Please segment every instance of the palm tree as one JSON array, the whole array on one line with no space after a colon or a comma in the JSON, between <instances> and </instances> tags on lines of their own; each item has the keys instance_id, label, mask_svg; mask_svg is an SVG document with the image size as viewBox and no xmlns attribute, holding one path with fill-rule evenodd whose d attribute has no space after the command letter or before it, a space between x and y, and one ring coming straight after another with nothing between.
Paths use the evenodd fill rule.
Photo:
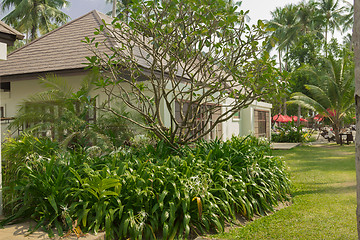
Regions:
<instances>
[{"instance_id":1,"label":"palm tree","mask_svg":"<svg viewBox=\"0 0 360 240\"><path fill-rule=\"evenodd\" d=\"M343 21L343 24L344 28L342 29L343 31L344 32L350 29L352 29L354 21L354 8L353 4L350 3L346 1L343 2L346 4L345 11L345 13Z\"/></svg>"},{"instance_id":2,"label":"palm tree","mask_svg":"<svg viewBox=\"0 0 360 240\"><path fill-rule=\"evenodd\" d=\"M276 8L275 11L271 12L272 18L271 20L267 22L268 26L275 30L271 34L271 38L267 45L267 50L271 50L273 47L277 46L279 66L279 69L282 74L283 70L282 57L284 51L286 56L290 48L294 43L297 39L298 30L299 28L297 14L298 9L296 5L289 4L281 8ZM289 71L288 58L285 58L285 71ZM286 115L286 98L284 98L283 103L284 109L283 114Z\"/></svg>"},{"instance_id":3,"label":"palm tree","mask_svg":"<svg viewBox=\"0 0 360 240\"><path fill-rule=\"evenodd\" d=\"M299 19L298 23L300 27L302 33L306 34L310 34L317 38L323 38L322 30L323 24L322 19L323 21L322 16L317 9L318 4L315 0L311 0L307 2L301 2L298 7L298 10L297 15Z\"/></svg>"},{"instance_id":4,"label":"palm tree","mask_svg":"<svg viewBox=\"0 0 360 240\"><path fill-rule=\"evenodd\" d=\"M90 97L90 93L93 87L91 83L94 79L90 76L86 78L82 81L80 90L74 91L64 80L53 75L49 75L45 78L41 78L40 82L47 90L31 96L25 99L17 113L14 121L10 124L10 128L22 126L26 126L26 131L30 131L36 134L48 136L61 142L66 146L71 142L75 142L80 145L85 145L93 139L99 138L98 134L92 129L91 121L94 121L94 107Z\"/></svg>"},{"instance_id":5,"label":"palm tree","mask_svg":"<svg viewBox=\"0 0 360 240\"><path fill-rule=\"evenodd\" d=\"M314 74L317 84L313 85L305 85L309 92L309 96L299 92L293 94L290 101L287 103L294 103L317 112L329 118L332 124L335 134L337 142L340 143L339 132L343 117L354 107L354 94L355 90L354 79L354 67L349 55L350 54L344 54L342 59L337 61L330 56L326 60L328 67L327 72L323 73Z\"/></svg>"},{"instance_id":6,"label":"palm tree","mask_svg":"<svg viewBox=\"0 0 360 240\"><path fill-rule=\"evenodd\" d=\"M271 38L276 40L275 44L273 40L271 40L268 45L268 50L272 50L273 46L277 46L278 55L280 68L280 72L282 72L282 52L287 52L292 44L296 41L298 33L299 28L297 14L298 9L294 4L289 4L282 8L276 8L275 11L271 12L272 18L271 20L267 22L269 27L275 30L271 34ZM285 71L288 67L287 61L285 64Z\"/></svg>"},{"instance_id":7,"label":"palm tree","mask_svg":"<svg viewBox=\"0 0 360 240\"><path fill-rule=\"evenodd\" d=\"M329 29L332 34L333 34L335 30L337 30L341 31L341 27L344 19L343 15L345 8L339 4L339 0L321 0L318 2L319 10L319 15L320 13L323 19L323 24L325 27L325 31L324 33L325 37L324 42L325 40L325 54L327 58L327 47L328 35Z\"/></svg>"},{"instance_id":8,"label":"palm tree","mask_svg":"<svg viewBox=\"0 0 360 240\"><path fill-rule=\"evenodd\" d=\"M123 20L123 21L128 22L129 20L129 9L133 3L133 0L119 0L121 1L115 0L106 0L107 3L112 3L113 5L112 11L111 11L106 14L113 16L111 17L116 17Z\"/></svg>"},{"instance_id":9,"label":"palm tree","mask_svg":"<svg viewBox=\"0 0 360 240\"><path fill-rule=\"evenodd\" d=\"M63 0L2 0L1 7L2 11L8 10L14 8L11 12L6 15L2 20L11 25L15 28L21 32L27 33L31 41L37 38L39 31L42 33L46 33L50 31L54 28L54 24L58 25L66 23L69 18L70 17L58 9L60 9L70 4L68 0Z\"/></svg>"}]
</instances>

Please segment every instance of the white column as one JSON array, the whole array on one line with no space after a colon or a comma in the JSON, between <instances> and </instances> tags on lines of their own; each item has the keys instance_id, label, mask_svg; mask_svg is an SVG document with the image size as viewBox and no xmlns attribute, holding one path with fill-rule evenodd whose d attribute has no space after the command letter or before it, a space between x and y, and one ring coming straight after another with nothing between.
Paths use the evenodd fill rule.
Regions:
<instances>
[{"instance_id":1,"label":"white column","mask_svg":"<svg viewBox=\"0 0 360 240\"><path fill-rule=\"evenodd\" d=\"M3 209L2 186L2 166L1 155L2 143L1 145L2 139L2 135L1 122L0 124L0 217L3 213ZM7 44L3 43L0 42L0 60L6 60L7 58ZM1 104L1 96L0 97L0 106ZM0 93L1 94L1 91Z\"/></svg>"}]
</instances>

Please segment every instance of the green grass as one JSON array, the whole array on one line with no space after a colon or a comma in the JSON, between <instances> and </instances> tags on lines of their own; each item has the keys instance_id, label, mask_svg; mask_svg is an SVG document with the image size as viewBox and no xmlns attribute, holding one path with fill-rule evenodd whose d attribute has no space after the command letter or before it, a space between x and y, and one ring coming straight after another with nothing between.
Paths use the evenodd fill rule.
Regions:
<instances>
[{"instance_id":1,"label":"green grass","mask_svg":"<svg viewBox=\"0 0 360 240\"><path fill-rule=\"evenodd\" d=\"M354 145L344 146L338 146L334 144L320 146L303 146L287 151L273 151L274 155L283 156L289 169L293 186L293 201L292 205L273 214L259 219L248 224L244 227L235 228L228 233L212 236L218 239L334 239L357 239L355 209L356 211L355 152Z\"/></svg>"}]
</instances>

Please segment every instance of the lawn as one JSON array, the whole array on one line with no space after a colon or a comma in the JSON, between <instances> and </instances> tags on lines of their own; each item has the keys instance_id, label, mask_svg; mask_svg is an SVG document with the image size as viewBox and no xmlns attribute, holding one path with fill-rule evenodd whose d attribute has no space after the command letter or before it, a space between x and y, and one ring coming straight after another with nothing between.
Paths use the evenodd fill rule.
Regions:
<instances>
[{"instance_id":1,"label":"lawn","mask_svg":"<svg viewBox=\"0 0 360 240\"><path fill-rule=\"evenodd\" d=\"M355 208L356 210L355 153L354 145L344 146L338 146L334 144L327 145L309 146L302 146L291 150L283 151L279 150L272 153L275 155L282 156L289 168L293 185L293 196L292 205L273 214L259 219L248 224L244 227L234 229L227 233L212 237L223 239L357 239Z\"/></svg>"}]
</instances>

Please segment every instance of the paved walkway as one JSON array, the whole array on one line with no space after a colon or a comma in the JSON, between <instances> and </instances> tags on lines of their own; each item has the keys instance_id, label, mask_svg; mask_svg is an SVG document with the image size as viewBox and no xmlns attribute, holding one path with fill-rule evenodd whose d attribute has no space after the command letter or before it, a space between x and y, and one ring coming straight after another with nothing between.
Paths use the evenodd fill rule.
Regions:
<instances>
[{"instance_id":1,"label":"paved walkway","mask_svg":"<svg viewBox=\"0 0 360 240\"><path fill-rule=\"evenodd\" d=\"M271 145L270 145L272 149L281 150L288 150L293 148L301 144L299 143L271 143Z\"/></svg>"},{"instance_id":2,"label":"paved walkway","mask_svg":"<svg viewBox=\"0 0 360 240\"><path fill-rule=\"evenodd\" d=\"M30 222L25 222L25 223L10 225L5 226L3 229L0 229L0 240L39 240L52 239L50 238L49 238L47 233L39 230L29 235L28 236L28 231L30 226ZM84 240L105 240L105 234L106 233L102 232L95 235L91 234L87 234L84 236L77 238L75 234L65 237L60 238L60 237L56 235L55 238L51 238L56 240L60 239L65 240L77 240L75 239ZM32 223L31 225L32 227L36 224Z\"/></svg>"},{"instance_id":3,"label":"paved walkway","mask_svg":"<svg viewBox=\"0 0 360 240\"><path fill-rule=\"evenodd\" d=\"M271 147L272 149L283 150L288 150L300 145L302 143L271 143ZM316 136L317 138L315 142L303 143L306 145L314 145L323 144L327 144L329 143L328 140L321 136Z\"/></svg>"}]
</instances>

